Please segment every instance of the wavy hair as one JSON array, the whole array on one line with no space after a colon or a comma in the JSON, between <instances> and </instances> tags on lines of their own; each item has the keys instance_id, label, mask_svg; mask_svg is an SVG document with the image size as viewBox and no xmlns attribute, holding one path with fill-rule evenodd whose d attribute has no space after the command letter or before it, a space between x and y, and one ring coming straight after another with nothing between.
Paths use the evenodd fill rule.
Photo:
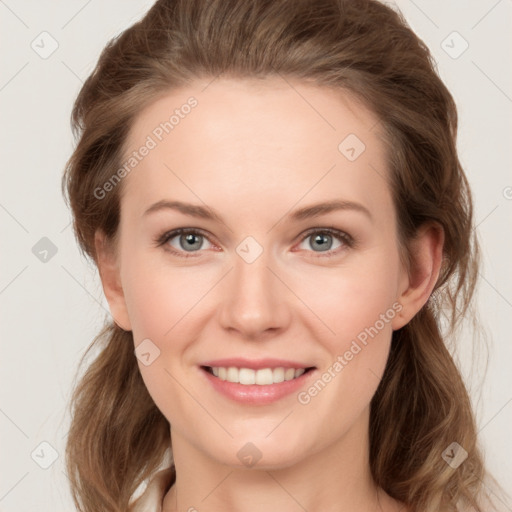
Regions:
<instances>
[{"instance_id":1,"label":"wavy hair","mask_svg":"<svg viewBox=\"0 0 512 512\"><path fill-rule=\"evenodd\" d=\"M194 80L219 76L259 78L274 77L292 78L344 91L356 97L377 115L383 128L394 203L397 212L399 238L406 246L425 222L436 222L445 232L443 266L434 290L435 297L404 328L394 332L387 367L370 407L370 466L375 482L396 499L418 512L467 510L482 511L484 469L470 399L460 373L445 343L468 311L476 283L479 253L474 231L471 193L456 151L457 113L453 98L437 74L434 60L424 43L411 30L400 13L375 0L158 0L142 19L108 42L78 95L72 111L72 128L77 144L66 165L62 181L63 192L72 211L75 236L82 252L97 264L94 236L99 229L113 242L118 231L122 182L100 201L95 194L121 165L126 137L138 113L157 98ZM71 424L66 447L66 462L73 498L80 512L125 512L136 488L154 473L165 451L170 447L169 423L151 399L141 377L134 352L132 333L108 322L86 352L94 347L99 351L74 388L70 404ZM467 451L468 457L456 470L444 461L441 453L455 441ZM442 319L449 328L443 334Z\"/></svg>"}]
</instances>

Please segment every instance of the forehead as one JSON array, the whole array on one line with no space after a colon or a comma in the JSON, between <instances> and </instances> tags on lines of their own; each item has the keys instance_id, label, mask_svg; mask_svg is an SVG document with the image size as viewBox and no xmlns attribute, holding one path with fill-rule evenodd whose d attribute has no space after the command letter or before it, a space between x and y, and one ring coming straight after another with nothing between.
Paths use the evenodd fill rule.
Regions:
<instances>
[{"instance_id":1,"label":"forehead","mask_svg":"<svg viewBox=\"0 0 512 512\"><path fill-rule=\"evenodd\" d=\"M283 204L296 203L309 189L312 196L338 189L340 194L358 195L360 199L375 200L375 191L386 189L385 149L380 133L381 125L375 115L345 91L318 86L303 82L273 78L262 80L221 79L199 81L187 87L167 92L142 110L134 121L127 139L124 163L132 156L132 164L123 183L123 201L140 210L149 202L163 199L165 195L186 194L188 199L222 194L223 199L239 197L251 202L255 197L280 200Z\"/></svg>"}]
</instances>

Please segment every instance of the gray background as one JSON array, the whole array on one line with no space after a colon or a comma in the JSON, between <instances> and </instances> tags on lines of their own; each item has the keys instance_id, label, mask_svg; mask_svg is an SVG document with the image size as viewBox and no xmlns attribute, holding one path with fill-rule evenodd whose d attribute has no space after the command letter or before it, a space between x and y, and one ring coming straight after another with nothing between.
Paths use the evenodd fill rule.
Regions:
<instances>
[{"instance_id":1,"label":"gray background","mask_svg":"<svg viewBox=\"0 0 512 512\"><path fill-rule=\"evenodd\" d=\"M80 255L70 225L70 215L61 197L60 180L64 165L73 148L69 119L73 101L84 79L89 75L105 43L144 14L153 2L148 0L31 1L0 0L1 72L0 76L1 150L0 220L2 243L0 274L0 306L2 343L0 401L0 512L73 510L63 463L64 447L69 420L65 412L78 360L109 314L95 268ZM512 422L510 317L512 313L512 287L510 267L512 202L511 147L512 74L511 37L512 0L428 0L397 0L398 5L417 34L427 43L436 59L440 73L457 101L460 116L459 151L475 195L477 229L482 243L484 260L477 301L490 349L489 363L484 376L486 352L473 350L469 327L459 344L461 366L473 398L488 466L507 491L512 489L512 450L509 440ZM47 55L57 43L56 51Z\"/></svg>"}]
</instances>

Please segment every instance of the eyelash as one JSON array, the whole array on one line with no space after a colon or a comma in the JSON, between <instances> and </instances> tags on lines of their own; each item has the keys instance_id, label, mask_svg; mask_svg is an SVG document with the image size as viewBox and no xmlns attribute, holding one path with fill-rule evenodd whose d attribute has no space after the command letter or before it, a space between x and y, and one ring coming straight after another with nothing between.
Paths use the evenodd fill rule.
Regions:
<instances>
[{"instance_id":1,"label":"eyelash","mask_svg":"<svg viewBox=\"0 0 512 512\"><path fill-rule=\"evenodd\" d=\"M357 244L354 238L345 232L332 228L314 228L307 231L301 239L299 243L301 243L309 237L315 234L328 234L333 236L343 243L347 248L352 248ZM207 236L202 230L195 228L180 228L163 233L155 239L155 245L158 247L164 246L167 242L180 235L194 234L202 236L212 243ZM336 249L318 253L315 257L326 258L337 256L340 251L343 250L343 247ZM173 248L164 248L178 257L187 258L196 257L199 255L188 254L184 251L177 251ZM199 253L202 251L194 251Z\"/></svg>"}]
</instances>

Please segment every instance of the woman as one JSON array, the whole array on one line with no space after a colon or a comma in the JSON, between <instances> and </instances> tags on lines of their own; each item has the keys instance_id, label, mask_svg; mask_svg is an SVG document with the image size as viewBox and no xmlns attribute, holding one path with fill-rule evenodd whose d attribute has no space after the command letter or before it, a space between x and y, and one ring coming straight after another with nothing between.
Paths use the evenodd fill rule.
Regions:
<instances>
[{"instance_id":1,"label":"woman","mask_svg":"<svg viewBox=\"0 0 512 512\"><path fill-rule=\"evenodd\" d=\"M375 0L169 0L156 2L144 18L108 44L74 104L73 125L79 141L63 176L80 248L96 262L113 318L94 341L101 349L75 390L67 449L68 471L75 502L80 511L274 510L413 511L492 510L482 481L486 477L467 390L444 342L468 309L477 276L478 248L473 234L471 193L456 153L457 112L451 95L436 74L428 50L396 12Z\"/></svg>"}]
</instances>

